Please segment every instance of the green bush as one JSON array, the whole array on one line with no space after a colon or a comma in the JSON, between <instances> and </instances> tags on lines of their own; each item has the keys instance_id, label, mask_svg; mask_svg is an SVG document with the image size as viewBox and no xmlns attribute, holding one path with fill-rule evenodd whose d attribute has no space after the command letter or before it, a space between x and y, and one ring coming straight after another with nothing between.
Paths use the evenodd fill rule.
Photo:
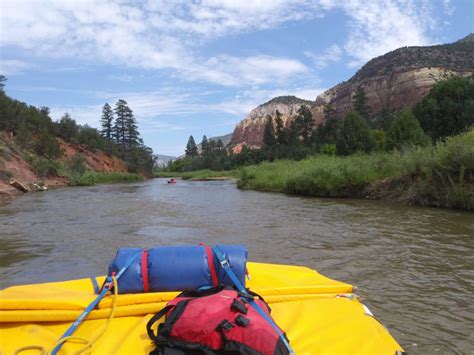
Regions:
<instances>
[{"instance_id":1,"label":"green bush","mask_svg":"<svg viewBox=\"0 0 474 355\"><path fill-rule=\"evenodd\" d=\"M102 172L86 171L84 174L78 177L74 178L70 181L70 185L75 186L89 186L97 184L106 183L123 183L130 182L143 181L143 176L133 173L106 172Z\"/></svg>"},{"instance_id":2,"label":"green bush","mask_svg":"<svg viewBox=\"0 0 474 355\"><path fill-rule=\"evenodd\" d=\"M76 154L66 161L65 164L69 171L73 176L82 176L86 171L85 159L84 158L81 154L77 153Z\"/></svg>"},{"instance_id":3,"label":"green bush","mask_svg":"<svg viewBox=\"0 0 474 355\"><path fill-rule=\"evenodd\" d=\"M48 159L44 157L32 156L27 158L35 170L39 177L47 178L48 177L55 177L59 175L59 171L62 167L60 163L56 161Z\"/></svg>"}]
</instances>

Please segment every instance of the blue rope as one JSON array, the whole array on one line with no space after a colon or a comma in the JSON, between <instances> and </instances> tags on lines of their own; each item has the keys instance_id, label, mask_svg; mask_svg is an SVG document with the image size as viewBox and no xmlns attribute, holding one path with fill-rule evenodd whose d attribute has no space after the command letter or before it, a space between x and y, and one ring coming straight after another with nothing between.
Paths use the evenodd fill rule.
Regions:
<instances>
[{"instance_id":1,"label":"blue rope","mask_svg":"<svg viewBox=\"0 0 474 355\"><path fill-rule=\"evenodd\" d=\"M288 350L290 354L294 355L294 351L289 344L283 333L268 314L254 301L253 296L248 293L248 292L238 279L237 277L231 268L229 263L227 259L221 250L218 247L214 246L211 248L216 255L222 267L230 278L239 292L247 296L248 296L248 301L251 306L273 327Z\"/></svg>"},{"instance_id":2,"label":"blue rope","mask_svg":"<svg viewBox=\"0 0 474 355\"><path fill-rule=\"evenodd\" d=\"M112 280L112 276L107 276L106 281L102 289L99 294L86 308L81 314L74 322L59 339L58 341L64 338L71 336L83 321L89 314L98 304L110 289L107 285L111 286ZM139 251L138 253L130 257L123 266L115 277L118 280L128 268L141 253ZM55 347L51 353L51 355L55 355L60 349L64 343L60 343Z\"/></svg>"}]
</instances>

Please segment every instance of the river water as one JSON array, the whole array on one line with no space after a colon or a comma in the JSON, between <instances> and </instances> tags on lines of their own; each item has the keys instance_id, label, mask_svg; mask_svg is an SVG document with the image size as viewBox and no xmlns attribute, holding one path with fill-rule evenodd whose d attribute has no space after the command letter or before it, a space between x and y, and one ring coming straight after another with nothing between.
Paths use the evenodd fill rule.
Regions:
<instances>
[{"instance_id":1,"label":"river water","mask_svg":"<svg viewBox=\"0 0 474 355\"><path fill-rule=\"evenodd\" d=\"M232 182L180 182L169 186L163 178L140 183L107 185L79 188L68 188L26 195L0 207L0 288L18 284L79 278L106 273L108 263L119 247L151 247L161 245L195 243L243 243L248 247L251 260L309 266L332 278L358 285L358 295L409 353L472 353L474 349L474 215L462 212L403 206L371 201L304 198L271 193L238 190Z\"/></svg>"}]
</instances>

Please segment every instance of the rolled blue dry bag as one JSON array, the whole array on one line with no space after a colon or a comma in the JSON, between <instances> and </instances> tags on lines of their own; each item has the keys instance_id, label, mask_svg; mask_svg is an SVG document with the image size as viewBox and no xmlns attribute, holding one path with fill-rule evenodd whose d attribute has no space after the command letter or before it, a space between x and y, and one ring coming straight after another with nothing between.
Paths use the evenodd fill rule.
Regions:
<instances>
[{"instance_id":1,"label":"rolled blue dry bag","mask_svg":"<svg viewBox=\"0 0 474 355\"><path fill-rule=\"evenodd\" d=\"M234 285L227 275L209 246L163 246L146 250L139 248L119 248L115 258L109 266L108 276L117 273L126 264L133 260L118 281L119 293L131 293L177 291L196 290L202 287L222 285ZM232 269L241 283L245 285L246 264L248 251L245 246L235 245L218 246L227 258Z\"/></svg>"}]
</instances>

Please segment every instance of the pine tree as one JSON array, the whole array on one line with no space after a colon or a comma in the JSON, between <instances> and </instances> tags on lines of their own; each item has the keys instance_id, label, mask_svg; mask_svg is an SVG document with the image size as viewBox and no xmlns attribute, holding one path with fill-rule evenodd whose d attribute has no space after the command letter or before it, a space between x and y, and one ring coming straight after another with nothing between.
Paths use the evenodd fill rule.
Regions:
<instances>
[{"instance_id":1,"label":"pine tree","mask_svg":"<svg viewBox=\"0 0 474 355\"><path fill-rule=\"evenodd\" d=\"M208 154L210 153L210 149L209 142L206 135L203 135L201 145L201 154L204 155Z\"/></svg>"},{"instance_id":2,"label":"pine tree","mask_svg":"<svg viewBox=\"0 0 474 355\"><path fill-rule=\"evenodd\" d=\"M198 155L198 151L197 146L194 139L192 135L191 135L188 140L186 147L185 153L186 157L195 157Z\"/></svg>"},{"instance_id":3,"label":"pine tree","mask_svg":"<svg viewBox=\"0 0 474 355\"><path fill-rule=\"evenodd\" d=\"M107 102L103 107L101 120L101 124L102 128L101 133L102 137L107 138L105 139L112 140L113 138L113 111L111 107Z\"/></svg>"},{"instance_id":4,"label":"pine tree","mask_svg":"<svg viewBox=\"0 0 474 355\"><path fill-rule=\"evenodd\" d=\"M4 82L8 80L7 79L4 75L0 75L0 93L4 92L4 88L5 86Z\"/></svg>"},{"instance_id":5,"label":"pine tree","mask_svg":"<svg viewBox=\"0 0 474 355\"><path fill-rule=\"evenodd\" d=\"M340 136L337 143L337 152L344 155L347 155L359 152L369 152L374 149L375 143L370 129L367 123L358 112L350 111L345 119L341 129Z\"/></svg>"},{"instance_id":6,"label":"pine tree","mask_svg":"<svg viewBox=\"0 0 474 355\"><path fill-rule=\"evenodd\" d=\"M221 139L218 139L216 144L216 148L218 152L220 152L224 150L224 145Z\"/></svg>"},{"instance_id":7,"label":"pine tree","mask_svg":"<svg viewBox=\"0 0 474 355\"><path fill-rule=\"evenodd\" d=\"M143 142L141 138L139 136L138 128L135 117L134 118L133 111L129 108L128 107L126 118L126 146L129 148L136 147L140 146Z\"/></svg>"},{"instance_id":8,"label":"pine tree","mask_svg":"<svg viewBox=\"0 0 474 355\"><path fill-rule=\"evenodd\" d=\"M125 149L127 142L127 120L129 113L129 109L125 100L121 99L117 101L114 111L115 111L115 121L113 127L113 134L115 142L123 149Z\"/></svg>"},{"instance_id":9,"label":"pine tree","mask_svg":"<svg viewBox=\"0 0 474 355\"><path fill-rule=\"evenodd\" d=\"M277 142L276 141L274 129L273 124L273 119L269 114L266 118L266 122L264 127L263 140L263 146L267 147L271 147L275 146Z\"/></svg>"},{"instance_id":10,"label":"pine tree","mask_svg":"<svg viewBox=\"0 0 474 355\"><path fill-rule=\"evenodd\" d=\"M312 114L308 106L302 105L298 111L297 116L295 120L297 126L299 130L300 136L302 137L303 143L307 146L311 146L311 137L313 129L314 123Z\"/></svg>"},{"instance_id":11,"label":"pine tree","mask_svg":"<svg viewBox=\"0 0 474 355\"><path fill-rule=\"evenodd\" d=\"M364 89L360 86L358 86L356 90L355 94L353 98L353 111L357 112L358 113L368 122L370 117L370 108L368 105L368 100Z\"/></svg>"},{"instance_id":12,"label":"pine tree","mask_svg":"<svg viewBox=\"0 0 474 355\"><path fill-rule=\"evenodd\" d=\"M280 110L276 110L275 115L275 133L277 142L280 146L287 143L286 134L284 124L282 118L282 114L278 111Z\"/></svg>"}]
</instances>

